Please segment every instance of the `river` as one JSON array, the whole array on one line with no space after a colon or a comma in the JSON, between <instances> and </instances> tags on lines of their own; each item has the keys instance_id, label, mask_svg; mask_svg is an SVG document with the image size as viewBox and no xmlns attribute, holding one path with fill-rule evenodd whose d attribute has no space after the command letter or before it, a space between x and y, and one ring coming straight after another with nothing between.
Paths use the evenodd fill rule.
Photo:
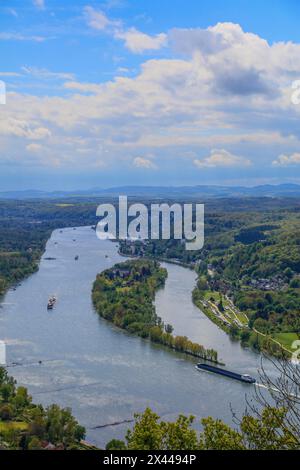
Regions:
<instances>
[{"instance_id":1,"label":"river","mask_svg":"<svg viewBox=\"0 0 300 470\"><path fill-rule=\"evenodd\" d=\"M134 413L143 411L148 405L165 419L174 419L179 413L194 414L198 422L203 417L210 415L232 423L231 405L237 413L242 413L246 406L245 396L253 393L253 387L209 374L196 372L194 365L197 361L166 350L117 329L96 314L91 301L91 290L96 274L123 260L119 255L117 245L109 241L99 241L90 227L54 231L47 245L38 271L6 294L0 308L0 338L5 340L7 345L7 362L21 364L8 369L21 385L27 386L34 401L46 405L53 403L71 407L75 417L87 428L87 441L102 447L112 438L122 438L130 425L126 423L114 426L110 425L132 419ZM193 340L218 350L221 358L229 368L256 376L260 363L260 356L234 342L191 303L191 293L196 279L194 271L178 266L164 263L169 273L165 288L158 292L156 300L157 314L175 327L175 333L187 335ZM59 298L53 311L46 311L47 298L54 293Z\"/></svg>"}]
</instances>

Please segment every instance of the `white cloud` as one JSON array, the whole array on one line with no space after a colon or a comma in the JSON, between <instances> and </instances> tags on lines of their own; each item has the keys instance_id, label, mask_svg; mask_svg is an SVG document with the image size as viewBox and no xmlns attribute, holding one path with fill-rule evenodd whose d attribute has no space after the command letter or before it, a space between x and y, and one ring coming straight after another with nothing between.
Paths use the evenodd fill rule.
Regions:
<instances>
[{"instance_id":1,"label":"white cloud","mask_svg":"<svg viewBox=\"0 0 300 470\"><path fill-rule=\"evenodd\" d=\"M157 166L150 160L146 158L142 157L136 157L133 161L133 165L137 168L145 169L149 170L157 169Z\"/></svg>"},{"instance_id":2,"label":"white cloud","mask_svg":"<svg viewBox=\"0 0 300 470\"><path fill-rule=\"evenodd\" d=\"M94 8L90 6L86 6L84 9L84 14L87 22L89 26L93 29L100 30L98 31L103 31L110 27L116 27L120 25L120 21L113 21L109 19L103 11L94 9Z\"/></svg>"},{"instance_id":3,"label":"white cloud","mask_svg":"<svg viewBox=\"0 0 300 470\"><path fill-rule=\"evenodd\" d=\"M294 75L298 77L300 66L300 44L295 44L291 42L281 42L270 45L267 41L255 34L244 32L240 25L231 23L218 23L217 25L204 29L174 29L169 32L169 41L174 51L190 57L197 66L197 77L205 76L216 93L240 96L270 96L273 100L281 92L280 87L287 83L287 79L291 80Z\"/></svg>"},{"instance_id":4,"label":"white cloud","mask_svg":"<svg viewBox=\"0 0 300 470\"><path fill-rule=\"evenodd\" d=\"M24 120L17 119L12 117L7 118L9 119L5 119L0 120L0 135L13 136L33 140L39 140L47 138L51 136L51 131L44 127L38 126L36 122L35 123L31 123Z\"/></svg>"},{"instance_id":5,"label":"white cloud","mask_svg":"<svg viewBox=\"0 0 300 470\"><path fill-rule=\"evenodd\" d=\"M152 36L139 31L135 28L131 28L127 30L115 33L115 37L119 39L124 39L126 48L130 50L131 52L140 54L146 51L153 50L158 50L167 45L167 35L163 33Z\"/></svg>"},{"instance_id":6,"label":"white cloud","mask_svg":"<svg viewBox=\"0 0 300 470\"><path fill-rule=\"evenodd\" d=\"M54 72L47 70L49 69L44 69L36 67L35 67L24 66L20 69L27 74L39 79L53 79L68 80L72 80L74 79L74 75L69 73L61 72Z\"/></svg>"},{"instance_id":7,"label":"white cloud","mask_svg":"<svg viewBox=\"0 0 300 470\"><path fill-rule=\"evenodd\" d=\"M64 83L64 87L65 89L74 90L84 93L97 93L101 92L102 88L101 85L96 84L92 83L84 83L73 81L68 82Z\"/></svg>"},{"instance_id":8,"label":"white cloud","mask_svg":"<svg viewBox=\"0 0 300 470\"><path fill-rule=\"evenodd\" d=\"M45 9L45 0L33 0L33 2L34 6L38 8L39 9Z\"/></svg>"},{"instance_id":9,"label":"white cloud","mask_svg":"<svg viewBox=\"0 0 300 470\"><path fill-rule=\"evenodd\" d=\"M42 150L42 146L39 144L33 143L26 145L26 150L31 153L41 152L40 151Z\"/></svg>"},{"instance_id":10,"label":"white cloud","mask_svg":"<svg viewBox=\"0 0 300 470\"><path fill-rule=\"evenodd\" d=\"M250 161L238 155L253 155L252 162L269 170L275 154L293 155L300 147L299 117L300 107L292 105L290 98L293 74L300 78L300 44L286 43L270 45L259 36L243 32L237 25L221 24L203 31L199 38L195 39L195 30L184 30L182 39L188 40L185 55L179 55L175 46L173 56L168 50L168 58L153 59L142 62L138 73L132 77L121 76L118 72L114 79L99 83L76 82L69 73L53 72L26 67L27 71L34 78L55 78L65 80L59 96L26 94L8 92L6 106L1 108L0 123L0 144L4 155L21 162L30 157L23 154L28 141L39 141L43 146L40 159L44 158L48 165L60 162L64 167L85 168L103 166L128 169L134 165L149 167L156 163L149 155L159 153L163 168L174 168L180 161L183 168L215 168L219 166L231 168L250 165ZM219 149L202 159L196 157L211 148ZM121 29L110 24L105 31L112 35ZM135 163L132 155L140 155ZM194 157L184 157L190 152ZM232 149L232 154L224 149Z\"/></svg>"},{"instance_id":11,"label":"white cloud","mask_svg":"<svg viewBox=\"0 0 300 470\"><path fill-rule=\"evenodd\" d=\"M20 77L21 75L20 73L14 72L0 72L0 76L3 77Z\"/></svg>"},{"instance_id":12,"label":"white cloud","mask_svg":"<svg viewBox=\"0 0 300 470\"><path fill-rule=\"evenodd\" d=\"M223 149L217 150L218 149L213 149L208 157L201 160L197 159L194 160L194 164L199 168L205 168L228 167L237 167L250 166L251 164L250 160L244 158L233 154Z\"/></svg>"},{"instance_id":13,"label":"white cloud","mask_svg":"<svg viewBox=\"0 0 300 470\"><path fill-rule=\"evenodd\" d=\"M102 10L96 10L90 6L86 6L84 9L84 14L88 25L95 30L108 32L116 39L123 40L127 49L134 53L140 54L146 51L153 50L158 50L167 45L167 34L162 33L152 36L144 33L134 28L125 29L121 20L110 20Z\"/></svg>"},{"instance_id":14,"label":"white cloud","mask_svg":"<svg viewBox=\"0 0 300 470\"><path fill-rule=\"evenodd\" d=\"M42 36L38 36L24 35L19 33L13 32L0 32L0 40L6 40L23 41L27 41L42 42L46 40L46 38Z\"/></svg>"},{"instance_id":15,"label":"white cloud","mask_svg":"<svg viewBox=\"0 0 300 470\"><path fill-rule=\"evenodd\" d=\"M272 162L272 165L276 167L285 167L289 166L300 165L300 153L294 153L290 155L283 155L285 154L280 155L277 159Z\"/></svg>"}]
</instances>

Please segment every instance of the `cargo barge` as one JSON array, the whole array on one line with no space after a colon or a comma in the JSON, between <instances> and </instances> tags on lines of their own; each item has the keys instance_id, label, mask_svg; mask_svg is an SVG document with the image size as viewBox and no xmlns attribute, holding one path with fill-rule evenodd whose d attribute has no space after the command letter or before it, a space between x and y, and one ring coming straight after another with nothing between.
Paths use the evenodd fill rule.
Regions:
<instances>
[{"instance_id":1,"label":"cargo barge","mask_svg":"<svg viewBox=\"0 0 300 470\"><path fill-rule=\"evenodd\" d=\"M256 379L247 374L241 374L233 372L206 364L197 364L196 369L199 371L203 371L210 372L215 374L220 375L245 383L250 384L254 384L256 383Z\"/></svg>"}]
</instances>

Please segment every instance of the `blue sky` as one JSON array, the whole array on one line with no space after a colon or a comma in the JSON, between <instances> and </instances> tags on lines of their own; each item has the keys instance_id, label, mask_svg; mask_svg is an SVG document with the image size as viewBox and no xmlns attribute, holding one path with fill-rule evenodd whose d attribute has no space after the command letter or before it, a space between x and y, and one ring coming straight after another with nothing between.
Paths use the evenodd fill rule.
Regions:
<instances>
[{"instance_id":1,"label":"blue sky","mask_svg":"<svg viewBox=\"0 0 300 470\"><path fill-rule=\"evenodd\" d=\"M6 104L0 106L0 189L65 189L118 186L128 184L179 185L196 184L253 185L263 183L300 182L300 147L298 90L300 83L300 55L299 2L294 0L253 1L221 0L204 1L194 0L115 0L98 1L23 0L0 0L0 78L6 85Z\"/></svg>"}]
</instances>

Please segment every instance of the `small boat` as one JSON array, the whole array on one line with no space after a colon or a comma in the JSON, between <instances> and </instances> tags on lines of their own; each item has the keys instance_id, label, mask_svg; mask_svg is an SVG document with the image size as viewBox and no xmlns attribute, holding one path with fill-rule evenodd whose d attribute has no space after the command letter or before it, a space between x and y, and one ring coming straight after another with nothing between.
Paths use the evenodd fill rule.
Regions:
<instances>
[{"instance_id":1,"label":"small boat","mask_svg":"<svg viewBox=\"0 0 300 470\"><path fill-rule=\"evenodd\" d=\"M220 375L245 383L250 384L254 384L256 383L256 379L247 374L241 374L233 372L206 364L197 364L196 369L199 371L203 371L210 372L215 374Z\"/></svg>"},{"instance_id":2,"label":"small boat","mask_svg":"<svg viewBox=\"0 0 300 470\"><path fill-rule=\"evenodd\" d=\"M75 257L75 261L76 261L80 258L79 257L77 254Z\"/></svg>"},{"instance_id":3,"label":"small boat","mask_svg":"<svg viewBox=\"0 0 300 470\"><path fill-rule=\"evenodd\" d=\"M55 296L51 296L48 301L47 308L48 310L52 310L54 307L57 300Z\"/></svg>"}]
</instances>

